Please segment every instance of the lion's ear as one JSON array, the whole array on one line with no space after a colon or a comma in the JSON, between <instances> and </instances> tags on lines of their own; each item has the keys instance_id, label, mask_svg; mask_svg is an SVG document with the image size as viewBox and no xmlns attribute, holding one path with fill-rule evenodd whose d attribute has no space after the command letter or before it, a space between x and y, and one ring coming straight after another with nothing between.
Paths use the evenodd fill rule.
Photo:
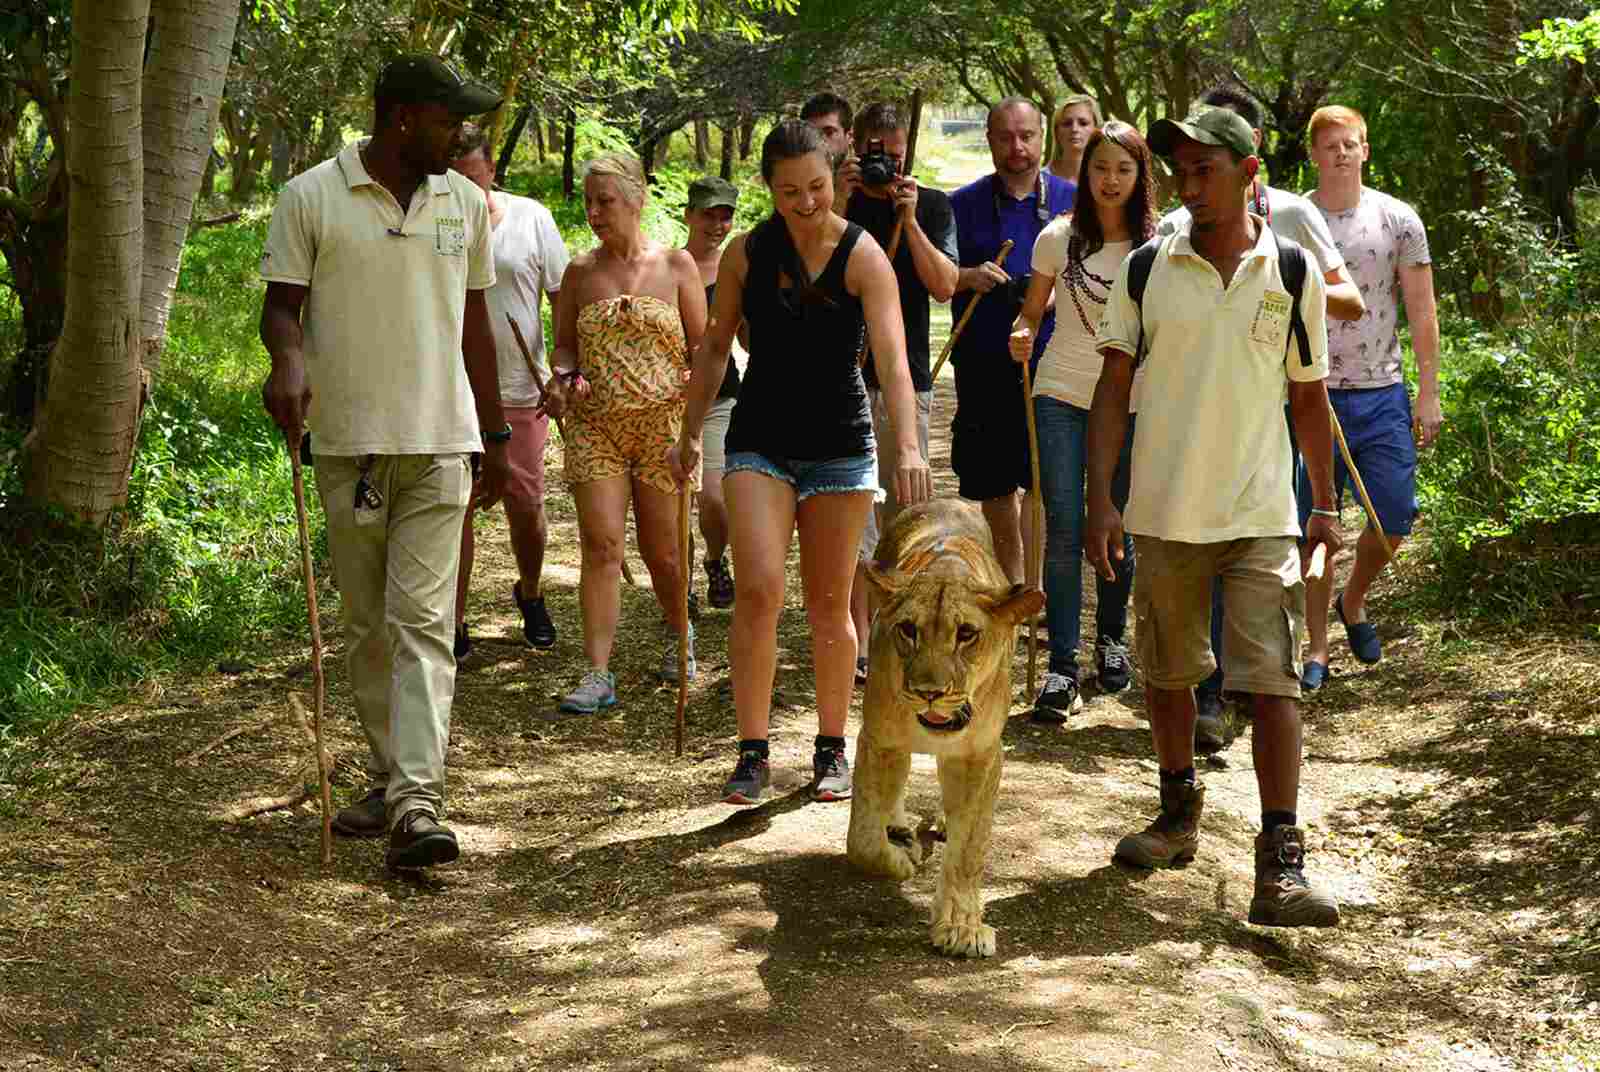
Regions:
<instances>
[{"instance_id":1,"label":"lion's ear","mask_svg":"<svg viewBox=\"0 0 1600 1072\"><path fill-rule=\"evenodd\" d=\"M1038 613L1045 603L1044 593L1038 589L1018 584L993 591L989 597L983 601L987 609L992 616L1014 626Z\"/></svg>"},{"instance_id":2,"label":"lion's ear","mask_svg":"<svg viewBox=\"0 0 1600 1072\"><path fill-rule=\"evenodd\" d=\"M864 568L868 580L884 598L895 595L904 589L909 579L907 575L893 569L880 569L876 562L868 562Z\"/></svg>"}]
</instances>

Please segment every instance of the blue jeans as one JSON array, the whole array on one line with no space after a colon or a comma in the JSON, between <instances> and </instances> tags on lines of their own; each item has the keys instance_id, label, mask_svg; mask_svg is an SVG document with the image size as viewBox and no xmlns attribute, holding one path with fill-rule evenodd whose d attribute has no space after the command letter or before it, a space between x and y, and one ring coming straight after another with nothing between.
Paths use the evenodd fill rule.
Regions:
<instances>
[{"instance_id":1,"label":"blue jeans","mask_svg":"<svg viewBox=\"0 0 1600 1072\"><path fill-rule=\"evenodd\" d=\"M1083 540L1085 522L1087 411L1046 396L1034 398L1046 533L1043 575L1049 636L1049 671L1077 678L1077 650L1081 634ZM1130 535L1124 538L1124 560L1116 565L1117 579L1111 583L1097 576L1096 636L1120 641L1125 633L1128 605L1134 574L1134 544ZM1128 429L1110 491L1117 510L1125 509L1129 493L1129 477L1134 418L1130 415Z\"/></svg>"}]
</instances>

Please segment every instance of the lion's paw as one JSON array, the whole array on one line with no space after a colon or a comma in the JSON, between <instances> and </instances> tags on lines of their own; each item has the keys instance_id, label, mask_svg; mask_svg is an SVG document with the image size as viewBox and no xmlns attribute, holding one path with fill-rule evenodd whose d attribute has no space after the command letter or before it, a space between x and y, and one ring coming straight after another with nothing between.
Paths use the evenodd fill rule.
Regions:
<instances>
[{"instance_id":1,"label":"lion's paw","mask_svg":"<svg viewBox=\"0 0 1600 1072\"><path fill-rule=\"evenodd\" d=\"M907 880L915 875L920 861L920 852L913 854L912 850L885 837L883 841L868 848L853 844L848 846L847 855L852 864L866 872L899 881Z\"/></svg>"},{"instance_id":2,"label":"lion's paw","mask_svg":"<svg viewBox=\"0 0 1600 1072\"><path fill-rule=\"evenodd\" d=\"M980 923L964 924L941 922L932 927L932 942L940 951L953 956L970 957L989 957L994 955L996 948L996 933L993 927Z\"/></svg>"}]
</instances>

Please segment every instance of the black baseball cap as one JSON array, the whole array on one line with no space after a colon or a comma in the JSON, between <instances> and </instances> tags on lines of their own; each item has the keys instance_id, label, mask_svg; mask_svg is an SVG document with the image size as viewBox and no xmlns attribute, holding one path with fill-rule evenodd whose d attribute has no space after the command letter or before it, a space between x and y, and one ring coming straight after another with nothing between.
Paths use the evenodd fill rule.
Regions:
<instances>
[{"instance_id":1,"label":"black baseball cap","mask_svg":"<svg viewBox=\"0 0 1600 1072\"><path fill-rule=\"evenodd\" d=\"M503 101L501 94L483 85L467 80L454 66L431 54L407 54L390 61L380 73L374 91L375 97L403 103L432 103L439 104L460 115L476 115L496 110Z\"/></svg>"},{"instance_id":2,"label":"black baseball cap","mask_svg":"<svg viewBox=\"0 0 1600 1072\"><path fill-rule=\"evenodd\" d=\"M719 177L707 176L695 180L689 185L687 193L687 208L698 211L714 207L737 208L738 190L733 184Z\"/></svg>"},{"instance_id":3,"label":"black baseball cap","mask_svg":"<svg viewBox=\"0 0 1600 1072\"><path fill-rule=\"evenodd\" d=\"M1257 155L1254 139L1254 132L1247 121L1232 111L1221 107L1210 107L1196 111L1180 122L1169 119L1158 120L1149 130L1147 141L1153 152L1164 158L1172 156L1181 139L1187 138L1201 144L1224 147L1236 152L1241 158Z\"/></svg>"}]
</instances>

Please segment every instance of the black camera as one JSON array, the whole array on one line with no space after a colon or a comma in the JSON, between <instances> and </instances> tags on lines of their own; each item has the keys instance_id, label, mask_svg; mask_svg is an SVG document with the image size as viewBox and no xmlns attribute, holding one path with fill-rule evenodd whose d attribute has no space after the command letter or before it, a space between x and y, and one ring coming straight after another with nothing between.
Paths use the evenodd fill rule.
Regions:
<instances>
[{"instance_id":1,"label":"black camera","mask_svg":"<svg viewBox=\"0 0 1600 1072\"><path fill-rule=\"evenodd\" d=\"M867 150L859 159L858 163L860 168L863 184L872 187L883 187L893 182L898 176L898 162L884 151L884 142L880 139L875 139L868 142Z\"/></svg>"},{"instance_id":2,"label":"black camera","mask_svg":"<svg viewBox=\"0 0 1600 1072\"><path fill-rule=\"evenodd\" d=\"M1013 315L1023 307L1029 287L1031 272L1018 276L1014 276L1006 283L1001 285L1007 301L1013 310Z\"/></svg>"}]
</instances>

